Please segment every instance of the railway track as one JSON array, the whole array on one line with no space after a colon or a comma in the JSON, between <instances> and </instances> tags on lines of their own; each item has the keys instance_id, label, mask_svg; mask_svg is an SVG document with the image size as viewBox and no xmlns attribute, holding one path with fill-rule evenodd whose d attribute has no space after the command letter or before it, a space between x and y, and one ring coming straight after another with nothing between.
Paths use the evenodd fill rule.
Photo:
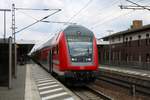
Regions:
<instances>
[{"instance_id":1,"label":"railway track","mask_svg":"<svg viewBox=\"0 0 150 100\"><path fill-rule=\"evenodd\" d=\"M108 82L112 84L119 85L123 87L128 88L128 89L133 96L136 95L137 91L139 93L141 93L145 95L150 95L150 90L149 92L150 88L150 80L142 79L137 77L127 76L129 75L124 76L126 75L122 75L111 73L104 73L104 72L99 75L102 76L97 79L102 80Z\"/></svg>"},{"instance_id":2,"label":"railway track","mask_svg":"<svg viewBox=\"0 0 150 100\"><path fill-rule=\"evenodd\" d=\"M72 88L71 90L82 100L113 100L113 99L107 96L101 92L94 88L89 86L83 86L85 87Z\"/></svg>"}]
</instances>

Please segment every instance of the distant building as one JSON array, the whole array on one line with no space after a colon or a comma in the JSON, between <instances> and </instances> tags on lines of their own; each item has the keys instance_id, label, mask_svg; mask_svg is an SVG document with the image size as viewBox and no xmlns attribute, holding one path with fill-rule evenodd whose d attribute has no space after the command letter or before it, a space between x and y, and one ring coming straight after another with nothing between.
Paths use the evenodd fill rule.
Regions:
<instances>
[{"instance_id":1,"label":"distant building","mask_svg":"<svg viewBox=\"0 0 150 100\"><path fill-rule=\"evenodd\" d=\"M100 54L102 57L103 55L104 62L101 62L101 64L121 65L124 66L136 67L144 69L150 69L150 25L147 25L143 26L141 20L135 20L134 19L133 24L130 29L113 34L102 38L105 41L109 41L110 45L102 49L101 48L102 52Z\"/></svg>"},{"instance_id":2,"label":"distant building","mask_svg":"<svg viewBox=\"0 0 150 100\"><path fill-rule=\"evenodd\" d=\"M109 60L109 41L102 41L101 39L97 39L98 55L99 57L99 63L102 64L107 64Z\"/></svg>"},{"instance_id":3,"label":"distant building","mask_svg":"<svg viewBox=\"0 0 150 100\"><path fill-rule=\"evenodd\" d=\"M22 40L16 40L17 46L17 62L20 63L21 61L25 61L25 62L29 60L27 56L29 52L30 52L34 45L36 41L32 40L26 40L20 39Z\"/></svg>"}]
</instances>

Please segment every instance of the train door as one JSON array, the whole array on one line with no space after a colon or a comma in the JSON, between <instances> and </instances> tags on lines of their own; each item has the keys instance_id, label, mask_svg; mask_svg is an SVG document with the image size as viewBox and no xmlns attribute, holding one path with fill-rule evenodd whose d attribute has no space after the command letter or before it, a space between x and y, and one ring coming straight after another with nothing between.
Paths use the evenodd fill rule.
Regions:
<instances>
[{"instance_id":1,"label":"train door","mask_svg":"<svg viewBox=\"0 0 150 100\"><path fill-rule=\"evenodd\" d=\"M53 71L53 64L52 59L53 53L52 55L52 50L50 50L49 53L49 71L52 75Z\"/></svg>"}]
</instances>

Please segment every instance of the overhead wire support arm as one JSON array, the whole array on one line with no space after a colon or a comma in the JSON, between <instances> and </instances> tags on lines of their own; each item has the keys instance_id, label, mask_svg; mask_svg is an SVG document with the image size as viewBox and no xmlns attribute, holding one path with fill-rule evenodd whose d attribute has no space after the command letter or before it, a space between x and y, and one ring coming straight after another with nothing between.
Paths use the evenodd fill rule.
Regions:
<instances>
[{"instance_id":1,"label":"overhead wire support arm","mask_svg":"<svg viewBox=\"0 0 150 100\"><path fill-rule=\"evenodd\" d=\"M51 21L42 21L40 22L50 23L54 23L67 24L76 24L78 23L67 22L63 22Z\"/></svg>"},{"instance_id":2,"label":"overhead wire support arm","mask_svg":"<svg viewBox=\"0 0 150 100\"><path fill-rule=\"evenodd\" d=\"M120 9L128 9L139 10L143 10L143 8L138 6L125 5L119 5ZM150 9L150 6L143 6L147 8L149 7Z\"/></svg>"},{"instance_id":3,"label":"overhead wire support arm","mask_svg":"<svg viewBox=\"0 0 150 100\"><path fill-rule=\"evenodd\" d=\"M137 6L130 6L132 5L127 6L126 4L126 6L122 5L120 5L120 8L123 9L127 9L140 10L146 9L146 10L150 11L150 8L147 7L150 7L150 6L143 6L134 2L130 1L131 0L126 0L126 1L131 3Z\"/></svg>"},{"instance_id":4,"label":"overhead wire support arm","mask_svg":"<svg viewBox=\"0 0 150 100\"><path fill-rule=\"evenodd\" d=\"M34 9L30 8L15 8L15 10L36 10L47 11L58 10L62 10L60 9L36 9L32 8Z\"/></svg>"},{"instance_id":5,"label":"overhead wire support arm","mask_svg":"<svg viewBox=\"0 0 150 100\"><path fill-rule=\"evenodd\" d=\"M24 30L30 27L39 22L44 21L42 20L46 19L51 16L55 14L60 11L62 10L60 9L58 9L58 10L51 14L46 16L43 18L39 20L38 20L35 22L25 27L14 33L14 34L19 33L19 32Z\"/></svg>"}]
</instances>

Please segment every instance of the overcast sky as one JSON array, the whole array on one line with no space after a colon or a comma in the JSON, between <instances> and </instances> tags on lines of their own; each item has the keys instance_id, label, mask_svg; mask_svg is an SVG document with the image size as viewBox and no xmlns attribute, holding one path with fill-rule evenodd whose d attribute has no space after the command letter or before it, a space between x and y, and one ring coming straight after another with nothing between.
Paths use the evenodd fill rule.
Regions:
<instances>
[{"instance_id":1,"label":"overcast sky","mask_svg":"<svg viewBox=\"0 0 150 100\"><path fill-rule=\"evenodd\" d=\"M39 8L37 9L44 8L57 9L61 9L63 10L59 12L45 20L54 21L60 21L67 22L69 21L74 22L80 25L82 25L92 30L97 38L100 38L104 36L108 35L108 30L113 30L113 32L116 32L125 30L129 28L132 23L132 20L143 20L143 24L146 25L146 24L150 24L150 11L144 10L121 10L118 6L122 4L125 5L134 5L124 0L0 0L0 9L2 9L6 8L11 9L12 2L13 3L15 3L16 8ZM40 22L25 30L20 32L16 35L17 39L45 41L61 29L65 27L67 25L62 24L46 23ZM37 20L34 19L40 19L44 17L49 14L53 13L55 11L49 11L45 12L41 11L33 11L17 10L16 13L16 27L17 27L16 31L21 29L30 24L31 24ZM7 36L11 36L11 12L7 12ZM3 12L0 12L0 37L3 37ZM131 0L133 1L139 3L137 4L146 5L150 5L150 0Z\"/></svg>"}]
</instances>

